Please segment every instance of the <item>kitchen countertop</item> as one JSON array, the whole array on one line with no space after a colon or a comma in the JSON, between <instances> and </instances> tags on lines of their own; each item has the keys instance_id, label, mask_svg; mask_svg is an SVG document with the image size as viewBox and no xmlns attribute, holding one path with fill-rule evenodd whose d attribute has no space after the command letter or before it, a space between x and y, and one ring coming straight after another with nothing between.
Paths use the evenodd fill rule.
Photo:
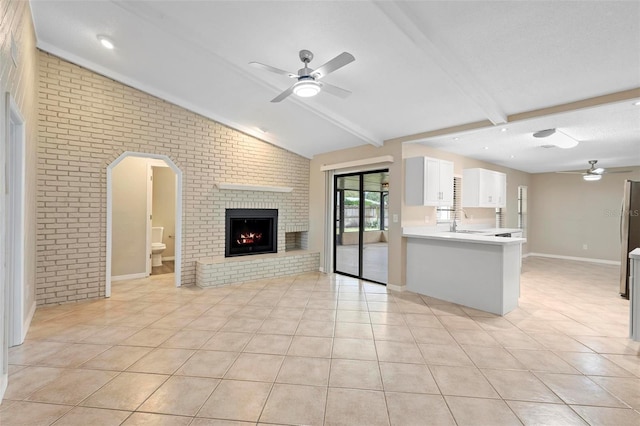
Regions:
<instances>
[{"instance_id":1,"label":"kitchen countertop","mask_svg":"<svg viewBox=\"0 0 640 426\"><path fill-rule=\"evenodd\" d=\"M425 227L408 227L403 229L403 236L411 238L419 238L440 240L455 241L466 243L488 244L495 245L500 245L521 244L527 242L526 238L504 237L496 237L495 234L502 233L521 232L521 229L513 228L498 228L476 229L470 229L473 233L458 232L440 231Z\"/></svg>"},{"instance_id":2,"label":"kitchen countertop","mask_svg":"<svg viewBox=\"0 0 640 426\"><path fill-rule=\"evenodd\" d=\"M524 230L517 228L487 228L475 229L471 228L467 230L472 231L478 235L478 234L483 235L492 235L508 233L515 233L520 232L520 233Z\"/></svg>"}]
</instances>

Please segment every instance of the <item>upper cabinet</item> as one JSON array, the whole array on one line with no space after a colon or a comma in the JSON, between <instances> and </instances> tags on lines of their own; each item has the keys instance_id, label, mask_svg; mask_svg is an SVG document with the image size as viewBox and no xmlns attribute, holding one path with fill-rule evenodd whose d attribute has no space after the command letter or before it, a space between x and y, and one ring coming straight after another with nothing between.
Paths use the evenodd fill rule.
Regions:
<instances>
[{"instance_id":1,"label":"upper cabinet","mask_svg":"<svg viewBox=\"0 0 640 426\"><path fill-rule=\"evenodd\" d=\"M454 166L452 162L428 157L413 157L405 159L405 204L410 205L439 206L453 206L454 190L453 180L454 176Z\"/></svg>"},{"instance_id":2,"label":"upper cabinet","mask_svg":"<svg viewBox=\"0 0 640 426\"><path fill-rule=\"evenodd\" d=\"M479 168L463 169L462 194L462 207L478 207L501 208L506 206L506 174L500 172Z\"/></svg>"}]
</instances>

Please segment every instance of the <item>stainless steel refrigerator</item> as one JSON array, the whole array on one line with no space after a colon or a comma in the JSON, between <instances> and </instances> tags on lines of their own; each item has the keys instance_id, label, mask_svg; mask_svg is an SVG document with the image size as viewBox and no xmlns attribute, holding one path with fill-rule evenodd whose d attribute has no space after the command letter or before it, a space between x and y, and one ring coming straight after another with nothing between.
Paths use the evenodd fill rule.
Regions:
<instances>
[{"instance_id":1,"label":"stainless steel refrigerator","mask_svg":"<svg viewBox=\"0 0 640 426\"><path fill-rule=\"evenodd\" d=\"M624 186L624 192L621 216L620 230L621 240L621 263L620 286L620 295L628 299L629 297L629 275L630 271L629 260L629 253L635 249L640 247L640 182L634 181L626 180Z\"/></svg>"}]
</instances>

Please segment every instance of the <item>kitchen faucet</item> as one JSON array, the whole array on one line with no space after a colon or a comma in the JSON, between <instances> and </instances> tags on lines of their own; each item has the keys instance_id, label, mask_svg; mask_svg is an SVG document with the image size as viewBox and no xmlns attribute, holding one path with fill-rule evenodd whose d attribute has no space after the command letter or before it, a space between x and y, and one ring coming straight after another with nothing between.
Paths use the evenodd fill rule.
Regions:
<instances>
[{"instance_id":1,"label":"kitchen faucet","mask_svg":"<svg viewBox=\"0 0 640 426\"><path fill-rule=\"evenodd\" d=\"M450 226L450 232L457 232L457 226L456 217L456 213L459 211L463 213L465 218L469 218L468 217L466 213L463 209L452 209L449 211L453 212L453 217Z\"/></svg>"}]
</instances>

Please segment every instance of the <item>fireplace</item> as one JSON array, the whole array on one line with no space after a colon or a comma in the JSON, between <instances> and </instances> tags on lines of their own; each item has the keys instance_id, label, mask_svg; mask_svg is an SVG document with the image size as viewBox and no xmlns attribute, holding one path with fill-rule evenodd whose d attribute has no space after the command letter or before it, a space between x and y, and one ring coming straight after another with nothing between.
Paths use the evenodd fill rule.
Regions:
<instances>
[{"instance_id":1,"label":"fireplace","mask_svg":"<svg viewBox=\"0 0 640 426\"><path fill-rule=\"evenodd\" d=\"M277 231L278 209L226 209L225 246L225 257L270 253L277 253Z\"/></svg>"}]
</instances>

